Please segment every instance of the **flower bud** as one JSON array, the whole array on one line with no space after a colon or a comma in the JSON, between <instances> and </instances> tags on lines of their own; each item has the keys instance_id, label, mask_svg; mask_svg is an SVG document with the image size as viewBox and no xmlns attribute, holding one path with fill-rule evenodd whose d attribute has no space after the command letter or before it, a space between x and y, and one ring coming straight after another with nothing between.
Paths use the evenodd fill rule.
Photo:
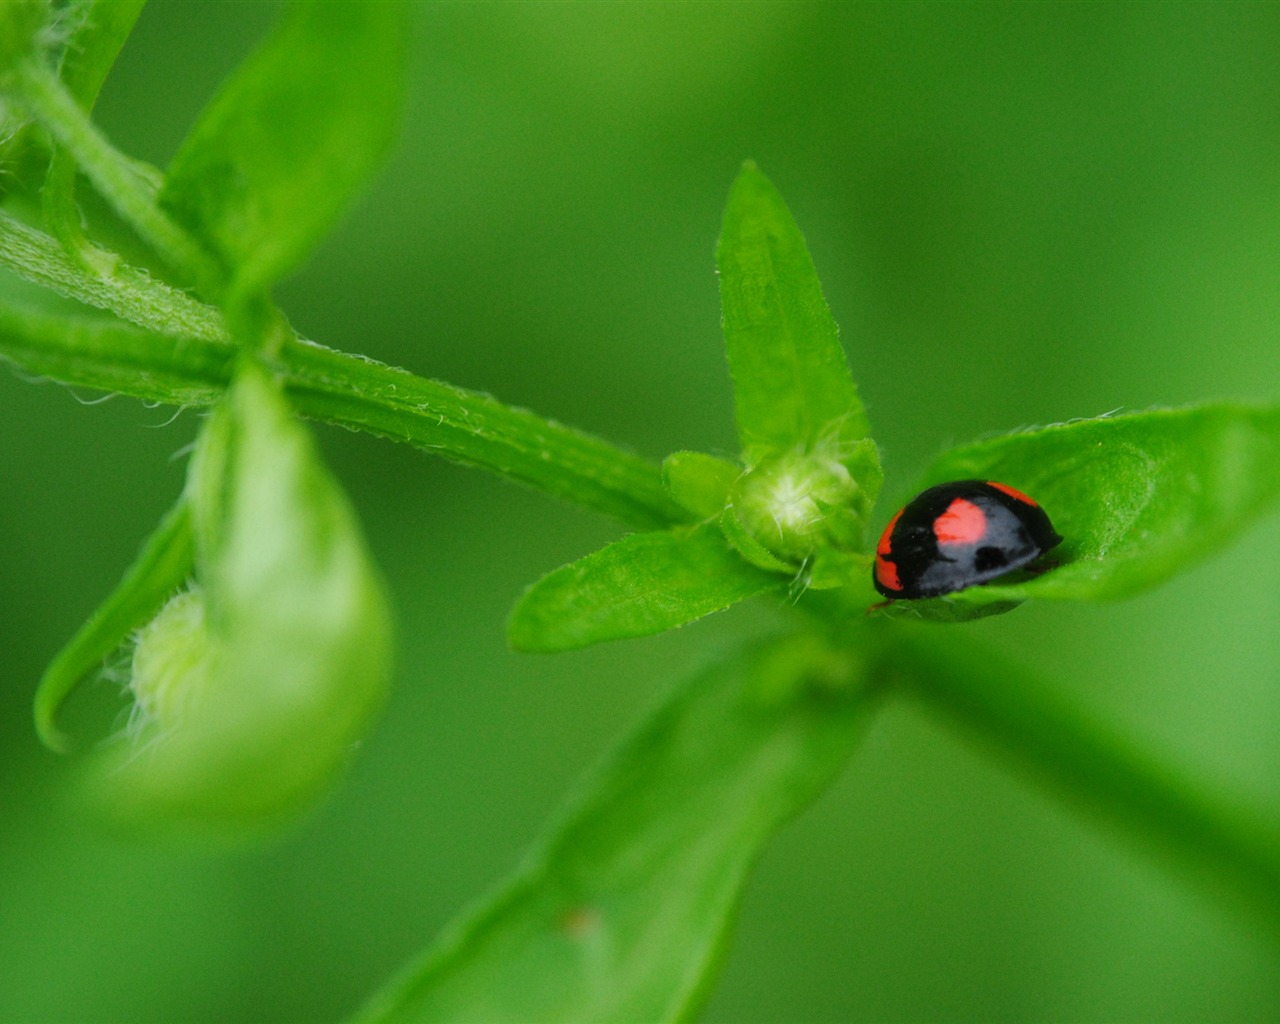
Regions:
<instances>
[{"instance_id":1,"label":"flower bud","mask_svg":"<svg viewBox=\"0 0 1280 1024\"><path fill-rule=\"evenodd\" d=\"M882 479L873 442L861 440L838 458L835 450L791 451L764 457L738 479L730 492L731 505L723 525L730 542L749 560L763 568L805 570L812 578L814 567L821 566L824 571L809 582L817 586L837 586L853 577L855 557L862 547L866 524Z\"/></svg>"},{"instance_id":2,"label":"flower bud","mask_svg":"<svg viewBox=\"0 0 1280 1024\"><path fill-rule=\"evenodd\" d=\"M245 363L224 400L205 425L190 467L187 491L195 543L196 588L178 594L140 633L134 658L132 687L138 708L134 730L118 744L97 783L116 810L127 818L241 826L271 821L320 792L342 766L382 705L390 672L391 634L389 609L348 499L319 460L309 433L294 418L277 386L256 364Z\"/></svg>"}]
</instances>

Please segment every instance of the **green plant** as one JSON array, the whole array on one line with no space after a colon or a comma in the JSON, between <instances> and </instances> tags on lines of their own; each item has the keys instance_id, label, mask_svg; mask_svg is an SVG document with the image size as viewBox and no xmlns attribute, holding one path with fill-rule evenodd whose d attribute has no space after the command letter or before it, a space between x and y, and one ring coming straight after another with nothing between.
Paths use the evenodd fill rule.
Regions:
<instances>
[{"instance_id":1,"label":"green plant","mask_svg":"<svg viewBox=\"0 0 1280 1024\"><path fill-rule=\"evenodd\" d=\"M36 710L49 739L59 698L134 628L149 622L134 658L138 702L167 706L176 688L242 675L218 666L234 654L265 680L299 667L278 633L385 641L382 603L345 503L282 408L274 380L300 413L414 443L605 512L641 530L535 584L513 613L511 635L518 647L551 650L665 629L766 591L796 605L794 629L687 683L608 763L517 876L369 1009L366 1016L644 1019L687 1015L704 989L744 876L759 846L837 771L877 700L906 691L946 707L1069 788L1236 888L1270 923L1276 921L1277 857L1270 827L1150 761L1045 689L948 632L934 635L887 617L967 618L1023 598L1084 599L1121 595L1158 582L1230 537L1276 497L1277 410L1223 405L1075 423L1000 438L942 456L921 481L992 475L1036 494L1067 538L1060 568L1037 580L974 590L869 618L867 527L879 484L878 458L801 239L771 185L748 166L731 195L720 255L726 334L737 399L742 462L678 452L659 470L602 443L484 398L298 341L270 306L265 290L303 254L374 163L394 115L394 63L378 57L402 35L394 14L354 5L336 34L326 9L303 8L235 79L194 130L155 199L154 174L113 152L78 112L73 56L114 53L128 27L88 18L58 77L17 50L8 93L56 139L42 203L47 233L17 215L0 221L0 253L16 272L116 317L86 316L33 300L4 309L0 352L26 371L159 402L216 405L182 500L118 592L50 671ZM256 821L328 780L334 760L310 767L305 788L271 771L293 766L287 754L262 767L239 756L262 748L260 729L292 751L289 728L321 729L321 719L243 715L218 686L196 710L214 721L128 793L123 810L148 821L173 813L203 823ZM78 165L163 260L172 285L194 289L200 303L135 271L79 233L66 160ZM348 668L337 677L362 698L349 715L335 714L332 687L316 687L317 710L345 724L329 747L336 757L376 707L384 672L375 657L364 680ZM260 623L258 612L325 589L358 599L322 627L329 601L300 607L293 623ZM282 559L299 577L248 578L298 528L299 554ZM158 783L181 782L186 763L226 786L156 791ZM347 103L315 116L320 79ZM265 452L293 469L281 474L250 461ZM256 132L264 122L297 128L282 140ZM223 607L212 639L197 609ZM201 589L170 600L193 571ZM335 166L336 151L350 176L307 172ZM256 590L249 582L287 586L285 594Z\"/></svg>"}]
</instances>

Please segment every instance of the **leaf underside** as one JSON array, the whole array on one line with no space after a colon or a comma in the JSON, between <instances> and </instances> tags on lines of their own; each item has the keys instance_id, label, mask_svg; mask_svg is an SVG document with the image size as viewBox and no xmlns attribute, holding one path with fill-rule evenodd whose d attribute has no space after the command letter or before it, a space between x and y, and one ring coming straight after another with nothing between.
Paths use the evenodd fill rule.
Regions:
<instances>
[{"instance_id":1,"label":"leaf underside","mask_svg":"<svg viewBox=\"0 0 1280 1024\"><path fill-rule=\"evenodd\" d=\"M448 931L432 951L372 1001L357 1018L361 1023L422 1021L551 1022L655 1022L687 1019L705 992L747 873L764 841L829 783L859 739L872 702L862 682L863 664L858 657L805 636L774 641L722 663L686 683L591 777L566 816L502 889Z\"/></svg>"}]
</instances>

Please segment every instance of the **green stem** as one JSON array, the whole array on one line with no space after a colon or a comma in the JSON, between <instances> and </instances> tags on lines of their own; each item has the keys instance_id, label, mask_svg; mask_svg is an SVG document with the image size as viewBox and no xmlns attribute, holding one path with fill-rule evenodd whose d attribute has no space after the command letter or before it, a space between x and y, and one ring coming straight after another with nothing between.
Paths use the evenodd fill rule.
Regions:
<instances>
[{"instance_id":1,"label":"green stem","mask_svg":"<svg viewBox=\"0 0 1280 1024\"><path fill-rule=\"evenodd\" d=\"M491 470L616 517L638 527L660 527L688 518L667 496L657 464L524 409L508 406L487 395L462 389L306 342L286 346L274 363L298 409L311 418L364 430L468 464Z\"/></svg>"},{"instance_id":2,"label":"green stem","mask_svg":"<svg viewBox=\"0 0 1280 1024\"><path fill-rule=\"evenodd\" d=\"M658 465L596 438L481 394L415 376L409 372L305 342L285 344L267 365L279 376L299 411L307 417L409 443L428 452L492 471L610 515L638 528L662 527L688 518L666 495ZM229 382L237 348L226 342L161 335L97 317L69 316L10 305L0 309L0 356L27 371L71 385L117 392L152 402L183 405L211 404Z\"/></svg>"},{"instance_id":3,"label":"green stem","mask_svg":"<svg viewBox=\"0 0 1280 1024\"><path fill-rule=\"evenodd\" d=\"M223 274L214 259L160 209L155 200L155 189L139 172L135 164L114 148L96 127L57 76L37 62L29 60L22 64L16 76L17 100L41 122L59 144L69 152L86 175L125 221L172 266L207 293L216 293Z\"/></svg>"},{"instance_id":4,"label":"green stem","mask_svg":"<svg viewBox=\"0 0 1280 1024\"><path fill-rule=\"evenodd\" d=\"M889 657L892 672L911 694L938 708L1039 775L1054 788L1172 856L1211 888L1227 889L1248 912L1280 934L1280 829L1248 810L1221 799L1054 694L1027 671L992 657L991 652L954 643L942 644L911 629L909 643L898 644Z\"/></svg>"},{"instance_id":5,"label":"green stem","mask_svg":"<svg viewBox=\"0 0 1280 1024\"><path fill-rule=\"evenodd\" d=\"M27 280L87 305L111 311L126 320L156 332L181 335L205 341L227 341L228 333L219 310L201 303L153 278L145 272L124 264L112 254L93 248L93 252L101 257L101 267L95 272L68 254L56 239L23 223L0 209L0 264Z\"/></svg>"}]
</instances>

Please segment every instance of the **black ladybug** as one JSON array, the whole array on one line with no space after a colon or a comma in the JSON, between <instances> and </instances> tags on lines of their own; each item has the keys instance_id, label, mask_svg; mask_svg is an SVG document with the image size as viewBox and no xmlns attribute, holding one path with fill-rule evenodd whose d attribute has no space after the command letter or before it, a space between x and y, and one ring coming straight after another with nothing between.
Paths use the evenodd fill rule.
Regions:
<instances>
[{"instance_id":1,"label":"black ladybug","mask_svg":"<svg viewBox=\"0 0 1280 1024\"><path fill-rule=\"evenodd\" d=\"M963 480L930 487L911 501L891 519L878 544L873 577L875 588L888 599L912 599L938 596L988 582L1019 567L1026 566L1062 541L1043 509L1027 495L1007 485L993 481Z\"/></svg>"}]
</instances>

